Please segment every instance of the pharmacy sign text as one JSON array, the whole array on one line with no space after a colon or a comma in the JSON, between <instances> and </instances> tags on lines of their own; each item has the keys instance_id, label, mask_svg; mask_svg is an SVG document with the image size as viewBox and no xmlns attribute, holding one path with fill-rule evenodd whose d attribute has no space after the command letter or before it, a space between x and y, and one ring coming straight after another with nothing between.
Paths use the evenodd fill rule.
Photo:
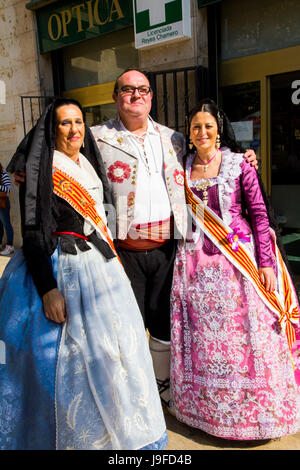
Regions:
<instances>
[{"instance_id":1,"label":"pharmacy sign text","mask_svg":"<svg viewBox=\"0 0 300 470\"><path fill-rule=\"evenodd\" d=\"M135 44L136 48L142 48L160 45L163 43L191 38L191 27L190 4L190 0L133 0L134 25L135 29Z\"/></svg>"}]
</instances>

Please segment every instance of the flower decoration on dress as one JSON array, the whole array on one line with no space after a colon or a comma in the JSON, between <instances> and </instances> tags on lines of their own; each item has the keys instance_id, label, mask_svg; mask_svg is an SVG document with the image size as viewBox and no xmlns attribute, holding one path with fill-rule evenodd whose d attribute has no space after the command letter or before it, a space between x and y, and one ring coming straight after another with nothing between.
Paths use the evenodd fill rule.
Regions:
<instances>
[{"instance_id":1,"label":"flower decoration on dress","mask_svg":"<svg viewBox=\"0 0 300 470\"><path fill-rule=\"evenodd\" d=\"M117 161L109 167L107 175L109 179L113 182L122 183L125 179L129 179L131 171L131 169L129 165L125 163L120 161Z\"/></svg>"},{"instance_id":2,"label":"flower decoration on dress","mask_svg":"<svg viewBox=\"0 0 300 470\"><path fill-rule=\"evenodd\" d=\"M232 250L236 253L239 249L239 241L243 243L250 242L250 237L246 235L238 228L234 228L233 231L234 232L228 233L227 238L229 241L231 245Z\"/></svg>"},{"instance_id":3,"label":"flower decoration on dress","mask_svg":"<svg viewBox=\"0 0 300 470\"><path fill-rule=\"evenodd\" d=\"M173 174L173 178L174 178L176 184L180 186L184 186L184 173L183 171L179 171L176 169Z\"/></svg>"}]
</instances>

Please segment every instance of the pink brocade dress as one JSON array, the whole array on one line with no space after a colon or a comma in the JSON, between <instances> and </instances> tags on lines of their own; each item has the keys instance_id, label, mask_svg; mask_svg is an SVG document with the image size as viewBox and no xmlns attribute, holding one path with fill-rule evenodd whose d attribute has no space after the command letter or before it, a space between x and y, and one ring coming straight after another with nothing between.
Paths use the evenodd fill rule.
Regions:
<instances>
[{"instance_id":1,"label":"pink brocade dress","mask_svg":"<svg viewBox=\"0 0 300 470\"><path fill-rule=\"evenodd\" d=\"M281 330L277 318L265 305L252 286L206 237L201 236L197 239L195 232L189 236L194 242L180 242L175 263L172 292L171 337L171 395L173 407L178 420L221 438L246 440L269 439L295 433L300 429L300 381L296 380L293 363L299 362L300 331L298 327L293 362L285 333ZM213 210L232 228L238 228L251 236L250 245L260 266L275 266L271 246L268 219L255 170L245 162L241 154L234 154L228 149L223 149L221 170L217 177L210 180L211 185L208 190L208 206ZM245 196L252 229L242 214L241 203L242 194L241 187ZM203 194L188 177L188 185L201 199ZM189 176L193 156L187 156L187 172Z\"/></svg>"}]
</instances>

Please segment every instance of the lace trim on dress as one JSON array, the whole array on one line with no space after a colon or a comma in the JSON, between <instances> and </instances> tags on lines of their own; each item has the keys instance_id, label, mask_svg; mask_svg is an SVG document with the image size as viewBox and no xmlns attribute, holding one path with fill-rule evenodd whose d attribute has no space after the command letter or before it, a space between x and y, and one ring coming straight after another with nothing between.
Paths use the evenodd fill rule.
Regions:
<instances>
[{"instance_id":1,"label":"lace trim on dress","mask_svg":"<svg viewBox=\"0 0 300 470\"><path fill-rule=\"evenodd\" d=\"M219 201L222 218L229 226L232 221L231 215L229 211L231 206L231 199L230 195L234 192L236 185L235 181L240 175L242 171L241 164L243 161L243 154L239 153L233 153L228 147L224 147L221 149L222 153L222 162L220 167L220 171L218 176L209 179L211 183L210 186L218 185ZM194 158L194 154L187 155L187 163L186 163L189 186L193 189L199 181L205 180L203 178L196 180L191 180L191 168Z\"/></svg>"}]
</instances>

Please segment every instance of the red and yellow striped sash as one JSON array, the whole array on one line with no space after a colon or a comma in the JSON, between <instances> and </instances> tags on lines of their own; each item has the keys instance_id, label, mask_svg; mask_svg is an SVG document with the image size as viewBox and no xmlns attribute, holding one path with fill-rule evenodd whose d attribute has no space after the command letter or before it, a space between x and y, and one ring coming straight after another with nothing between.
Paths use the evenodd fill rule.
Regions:
<instances>
[{"instance_id":1,"label":"red and yellow striped sash","mask_svg":"<svg viewBox=\"0 0 300 470\"><path fill-rule=\"evenodd\" d=\"M284 295L284 306L276 292L267 292L260 280L258 270L254 261L244 247L240 243L238 251L233 251L227 236L231 231L220 218L204 205L200 199L198 200L187 184L186 173L185 176L185 182L186 196L188 207L201 229L220 250L234 265L251 282L259 296L272 311L277 314L281 327L286 330L290 350L295 340L295 332L293 324L299 321L300 316L298 307L296 303L293 299L293 289L289 275L277 246L275 247L279 271L282 274L278 276L278 280L281 284L281 290Z\"/></svg>"},{"instance_id":2,"label":"red and yellow striped sash","mask_svg":"<svg viewBox=\"0 0 300 470\"><path fill-rule=\"evenodd\" d=\"M161 240L168 240L173 238L174 230L174 222L173 217L158 221L140 224L136 224L131 226L128 234L129 238L131 235L131 231L133 234L133 238L139 238L158 241Z\"/></svg>"},{"instance_id":3,"label":"red and yellow striped sash","mask_svg":"<svg viewBox=\"0 0 300 470\"><path fill-rule=\"evenodd\" d=\"M53 166L53 175L54 193L65 200L80 214L85 218L87 218L93 223L94 227L98 229L109 244L111 248L118 258L120 260L118 256L112 239L109 234L105 223L99 215L95 207L96 203L93 199L90 194L79 182L63 171Z\"/></svg>"}]
</instances>

